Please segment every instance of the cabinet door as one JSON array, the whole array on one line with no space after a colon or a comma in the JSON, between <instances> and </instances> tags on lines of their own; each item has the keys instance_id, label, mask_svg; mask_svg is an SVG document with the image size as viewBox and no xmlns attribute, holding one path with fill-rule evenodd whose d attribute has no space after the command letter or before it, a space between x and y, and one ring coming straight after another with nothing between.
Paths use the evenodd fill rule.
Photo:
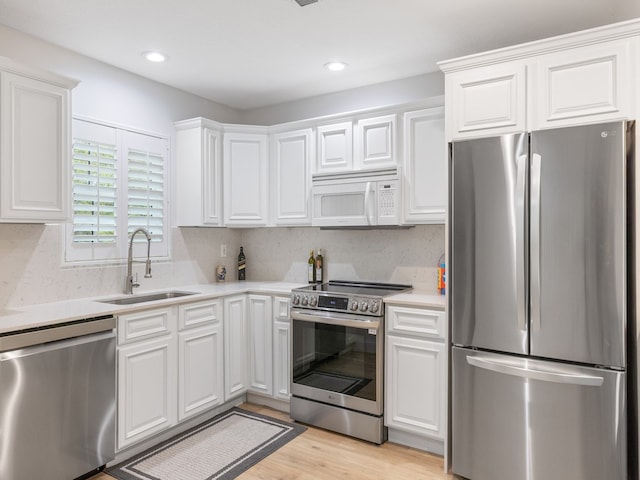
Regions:
<instances>
[{"instance_id":1,"label":"cabinet door","mask_svg":"<svg viewBox=\"0 0 640 480\"><path fill-rule=\"evenodd\" d=\"M247 330L246 295L231 296L224 299L224 343L225 347L224 356L225 401L242 394L246 392L247 388Z\"/></svg>"},{"instance_id":2,"label":"cabinet door","mask_svg":"<svg viewBox=\"0 0 640 480\"><path fill-rule=\"evenodd\" d=\"M358 120L356 127L354 138L355 161L354 166L356 170L394 167L397 165L396 150L396 114Z\"/></svg>"},{"instance_id":3,"label":"cabinet door","mask_svg":"<svg viewBox=\"0 0 640 480\"><path fill-rule=\"evenodd\" d=\"M311 225L310 194L311 190L312 146L312 129L306 129L273 135L271 143L272 147L272 194L273 224L278 225Z\"/></svg>"},{"instance_id":4,"label":"cabinet door","mask_svg":"<svg viewBox=\"0 0 640 480\"><path fill-rule=\"evenodd\" d=\"M176 134L176 202L177 226L222 226L223 222L222 205L222 137L220 131L221 126L215 122L202 118L175 122Z\"/></svg>"},{"instance_id":5,"label":"cabinet door","mask_svg":"<svg viewBox=\"0 0 640 480\"><path fill-rule=\"evenodd\" d=\"M69 217L71 152L70 145L70 90L56 85L8 72L0 72L1 91L0 96L1 115L0 120L0 221L43 223L47 221L64 221Z\"/></svg>"},{"instance_id":6,"label":"cabinet door","mask_svg":"<svg viewBox=\"0 0 640 480\"><path fill-rule=\"evenodd\" d=\"M534 93L537 100L533 105L534 115L533 130L537 129L630 118L633 118L631 86L630 38L598 45L593 45L540 56L537 62L537 74L534 78Z\"/></svg>"},{"instance_id":7,"label":"cabinet door","mask_svg":"<svg viewBox=\"0 0 640 480\"><path fill-rule=\"evenodd\" d=\"M518 62L509 62L502 64L476 68L472 70L452 73L447 75L445 85L445 101L451 114L447 120L447 140L481 136L489 136L526 130L526 64Z\"/></svg>"},{"instance_id":8,"label":"cabinet door","mask_svg":"<svg viewBox=\"0 0 640 480\"><path fill-rule=\"evenodd\" d=\"M183 331L178 336L178 420L181 421L198 413L222 403L224 398L223 377L223 349L222 326L219 322L218 325Z\"/></svg>"},{"instance_id":9,"label":"cabinet door","mask_svg":"<svg viewBox=\"0 0 640 480\"><path fill-rule=\"evenodd\" d=\"M176 368L174 338L167 336L150 341L140 342L118 348L118 449L121 449L168 428L176 423Z\"/></svg>"},{"instance_id":10,"label":"cabinet door","mask_svg":"<svg viewBox=\"0 0 640 480\"><path fill-rule=\"evenodd\" d=\"M290 397L290 355L290 334L289 297L275 297L273 300L273 363L273 395L277 398L288 401Z\"/></svg>"},{"instance_id":11,"label":"cabinet door","mask_svg":"<svg viewBox=\"0 0 640 480\"><path fill-rule=\"evenodd\" d=\"M386 356L386 369L385 424L390 427L421 435L444 440L446 417L446 349L444 343L389 335L387 339Z\"/></svg>"},{"instance_id":12,"label":"cabinet door","mask_svg":"<svg viewBox=\"0 0 640 480\"><path fill-rule=\"evenodd\" d=\"M344 122L339 124L327 125L322 125L317 127L317 148L318 150L316 160L315 173L331 173L335 172L348 171L353 168L353 127L352 122Z\"/></svg>"},{"instance_id":13,"label":"cabinet door","mask_svg":"<svg viewBox=\"0 0 640 480\"><path fill-rule=\"evenodd\" d=\"M268 138L266 134L241 133L225 133L223 142L224 208L224 221L226 226L263 226L267 225L268 201Z\"/></svg>"},{"instance_id":14,"label":"cabinet door","mask_svg":"<svg viewBox=\"0 0 640 480\"><path fill-rule=\"evenodd\" d=\"M444 108L440 107L404 113L404 223L445 223L446 216L448 183L447 172L447 144L445 140L444 113Z\"/></svg>"},{"instance_id":15,"label":"cabinet door","mask_svg":"<svg viewBox=\"0 0 640 480\"><path fill-rule=\"evenodd\" d=\"M206 127L203 132L203 136L204 148L202 161L203 165L202 171L203 177L203 225L219 226L223 225L222 196L222 160L221 156L222 146L222 137L220 132Z\"/></svg>"},{"instance_id":16,"label":"cabinet door","mask_svg":"<svg viewBox=\"0 0 640 480\"><path fill-rule=\"evenodd\" d=\"M249 367L249 390L271 396L273 392L273 350L272 337L273 333L272 320L271 297L262 295L248 295L248 329L249 345L248 349Z\"/></svg>"}]
</instances>

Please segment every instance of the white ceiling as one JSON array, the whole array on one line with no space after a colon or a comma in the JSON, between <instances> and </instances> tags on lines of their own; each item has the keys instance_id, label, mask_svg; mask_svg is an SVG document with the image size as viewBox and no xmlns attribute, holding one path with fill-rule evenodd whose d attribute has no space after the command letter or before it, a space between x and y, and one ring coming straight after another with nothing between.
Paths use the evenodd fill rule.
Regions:
<instances>
[{"instance_id":1,"label":"white ceiling","mask_svg":"<svg viewBox=\"0 0 640 480\"><path fill-rule=\"evenodd\" d=\"M436 61L633 18L640 17L640 0L446 0L322 0L302 8L293 0L0 0L0 23L101 61L241 110L251 109L312 96L418 75L437 70ZM141 57L141 52L158 49L167 54L170 60L163 64L150 64ZM322 67L330 60L341 60L349 64L347 71L332 73Z\"/></svg>"}]
</instances>

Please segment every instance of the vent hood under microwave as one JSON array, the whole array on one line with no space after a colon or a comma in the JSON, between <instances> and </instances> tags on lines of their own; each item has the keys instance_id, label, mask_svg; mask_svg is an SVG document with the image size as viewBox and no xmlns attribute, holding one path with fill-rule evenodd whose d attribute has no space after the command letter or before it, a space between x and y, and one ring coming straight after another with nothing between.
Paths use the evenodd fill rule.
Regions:
<instances>
[{"instance_id":1,"label":"vent hood under microwave","mask_svg":"<svg viewBox=\"0 0 640 480\"><path fill-rule=\"evenodd\" d=\"M313 176L312 187L312 225L322 227L359 227L400 226L401 185L398 168L333 174L319 174Z\"/></svg>"}]
</instances>

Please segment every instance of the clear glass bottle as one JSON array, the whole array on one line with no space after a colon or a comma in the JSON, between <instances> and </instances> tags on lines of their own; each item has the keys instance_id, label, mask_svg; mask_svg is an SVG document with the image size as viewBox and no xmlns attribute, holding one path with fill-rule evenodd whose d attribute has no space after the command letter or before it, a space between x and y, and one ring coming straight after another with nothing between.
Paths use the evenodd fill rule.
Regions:
<instances>
[{"instance_id":1,"label":"clear glass bottle","mask_svg":"<svg viewBox=\"0 0 640 480\"><path fill-rule=\"evenodd\" d=\"M315 259L316 275L316 282L319 283L323 283L324 279L323 278L323 257L320 249L317 250L317 255Z\"/></svg>"}]
</instances>

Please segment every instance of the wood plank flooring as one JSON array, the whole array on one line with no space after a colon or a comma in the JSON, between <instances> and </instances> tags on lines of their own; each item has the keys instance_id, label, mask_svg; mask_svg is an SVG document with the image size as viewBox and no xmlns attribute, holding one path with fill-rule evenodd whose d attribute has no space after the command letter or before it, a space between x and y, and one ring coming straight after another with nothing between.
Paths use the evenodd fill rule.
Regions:
<instances>
[{"instance_id":1,"label":"wood plank flooring","mask_svg":"<svg viewBox=\"0 0 640 480\"><path fill-rule=\"evenodd\" d=\"M387 442L379 446L320 429L309 427L305 432L239 476L238 480L334 480L338 479L361 480L448 480L456 478L443 472L443 458L428 453ZM240 407L286 421L291 421L287 414L266 407L245 403ZM114 480L111 476L100 473L89 480Z\"/></svg>"}]
</instances>

